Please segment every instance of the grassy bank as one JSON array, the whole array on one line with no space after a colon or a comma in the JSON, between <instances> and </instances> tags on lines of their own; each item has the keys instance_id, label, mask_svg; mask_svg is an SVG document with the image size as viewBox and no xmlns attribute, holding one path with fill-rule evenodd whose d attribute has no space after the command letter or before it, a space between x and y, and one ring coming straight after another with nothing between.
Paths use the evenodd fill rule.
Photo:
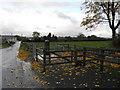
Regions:
<instances>
[{"instance_id":1,"label":"grassy bank","mask_svg":"<svg viewBox=\"0 0 120 90\"><path fill-rule=\"evenodd\" d=\"M13 45L15 43L5 43L1 45L0 44L0 49L9 47Z\"/></svg>"},{"instance_id":2,"label":"grassy bank","mask_svg":"<svg viewBox=\"0 0 120 90\"><path fill-rule=\"evenodd\" d=\"M17 57L21 60L24 60L28 58L28 57L31 53L28 51L21 49L18 50L19 52Z\"/></svg>"}]
</instances>

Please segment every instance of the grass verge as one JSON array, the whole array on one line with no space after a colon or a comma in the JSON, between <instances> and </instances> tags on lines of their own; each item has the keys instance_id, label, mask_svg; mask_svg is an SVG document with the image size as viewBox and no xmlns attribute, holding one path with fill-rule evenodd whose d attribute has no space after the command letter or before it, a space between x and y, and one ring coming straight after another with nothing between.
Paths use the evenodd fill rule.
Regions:
<instances>
[{"instance_id":1,"label":"grass verge","mask_svg":"<svg viewBox=\"0 0 120 90\"><path fill-rule=\"evenodd\" d=\"M19 52L17 57L21 60L24 60L28 58L28 57L31 53L28 51L21 49L18 50Z\"/></svg>"},{"instance_id":2,"label":"grass verge","mask_svg":"<svg viewBox=\"0 0 120 90\"><path fill-rule=\"evenodd\" d=\"M0 44L0 49L6 48L11 46L15 44L13 43L5 43L1 45Z\"/></svg>"}]
</instances>

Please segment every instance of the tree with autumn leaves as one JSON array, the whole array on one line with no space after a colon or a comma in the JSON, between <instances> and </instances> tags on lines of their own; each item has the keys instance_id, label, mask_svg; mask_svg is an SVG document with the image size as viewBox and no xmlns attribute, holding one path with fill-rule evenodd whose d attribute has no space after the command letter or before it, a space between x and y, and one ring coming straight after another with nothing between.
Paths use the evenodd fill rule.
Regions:
<instances>
[{"instance_id":1,"label":"tree with autumn leaves","mask_svg":"<svg viewBox=\"0 0 120 90\"><path fill-rule=\"evenodd\" d=\"M95 27L99 24L104 21L107 21L109 24L109 26L112 31L112 38L113 40L116 36L116 31L118 28L120 24L120 18L119 20L118 16L120 13L120 1L118 0L104 0L106 1L102 0L101 2L95 2L94 0L94 2L91 0L87 0L82 4L85 5L86 12L84 13L87 14L85 18L84 17L82 23L81 21L81 26L86 26L86 29Z\"/></svg>"}]
</instances>

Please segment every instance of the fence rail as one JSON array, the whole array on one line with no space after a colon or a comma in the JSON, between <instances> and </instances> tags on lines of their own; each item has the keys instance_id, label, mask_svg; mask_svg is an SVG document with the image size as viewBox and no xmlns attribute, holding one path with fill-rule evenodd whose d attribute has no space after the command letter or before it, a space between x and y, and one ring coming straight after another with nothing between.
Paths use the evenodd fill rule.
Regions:
<instances>
[{"instance_id":1,"label":"fence rail","mask_svg":"<svg viewBox=\"0 0 120 90\"><path fill-rule=\"evenodd\" d=\"M104 48L85 47L81 47L76 45L62 44L58 44L56 45L54 50L50 50L50 46L49 42L45 42L45 46L40 48L34 45L26 45L27 50L30 50L33 54L34 59L35 57L35 61L40 62L41 62L42 66L44 70L42 71L46 71L46 66L49 65L54 65L61 64L70 63L74 62L76 67L77 66L80 64L84 66L88 63L92 63L96 64L100 66L100 71L103 71L104 67L108 67L113 68L112 66L106 65L103 63L108 63L115 64L119 65L116 69L120 70L120 50ZM51 60L55 58L61 58L65 60L64 62L58 63L51 63ZM70 55L64 55L64 53L68 53ZM39 55L41 58L40 60L38 57ZM63 55L61 54L59 53L63 53ZM53 55L55 56L52 56Z\"/></svg>"}]
</instances>

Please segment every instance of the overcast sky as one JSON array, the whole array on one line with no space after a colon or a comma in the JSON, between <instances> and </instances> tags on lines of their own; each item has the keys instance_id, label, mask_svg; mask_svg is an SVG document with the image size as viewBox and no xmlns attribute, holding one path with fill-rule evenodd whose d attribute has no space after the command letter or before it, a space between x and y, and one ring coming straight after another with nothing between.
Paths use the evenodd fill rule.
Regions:
<instances>
[{"instance_id":1,"label":"overcast sky","mask_svg":"<svg viewBox=\"0 0 120 90\"><path fill-rule=\"evenodd\" d=\"M95 29L90 31L91 30L85 30L85 27L80 27L80 24L82 20L85 16L84 11L81 11L80 8L81 5L84 0L0 0L0 31L2 31L2 34L10 34L12 33L13 35L17 34L17 35L32 36L32 32L34 31L38 31L41 35L41 36L46 35L50 32L55 35L60 36L76 36L80 33L82 33L86 35L86 36L91 35L95 35L103 37L111 37L111 31L107 25L108 24L102 24L98 26L99 27Z\"/></svg>"}]
</instances>

